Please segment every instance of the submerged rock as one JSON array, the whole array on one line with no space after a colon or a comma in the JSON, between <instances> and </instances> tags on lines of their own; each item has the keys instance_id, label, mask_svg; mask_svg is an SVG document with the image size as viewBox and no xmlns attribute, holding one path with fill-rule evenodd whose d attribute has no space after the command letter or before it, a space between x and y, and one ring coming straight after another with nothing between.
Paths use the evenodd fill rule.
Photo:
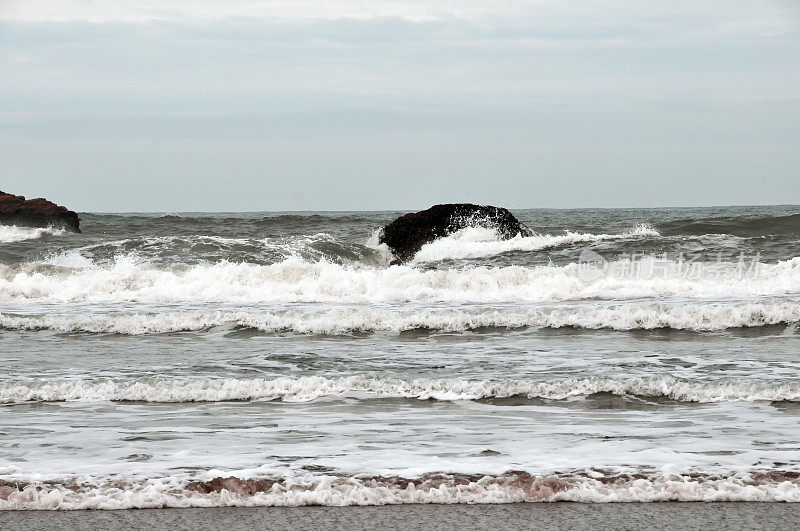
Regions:
<instances>
[{"instance_id":1,"label":"submerged rock","mask_svg":"<svg viewBox=\"0 0 800 531\"><path fill-rule=\"evenodd\" d=\"M390 248L396 257L394 264L409 260L420 250L423 245L467 227L477 226L495 229L501 238L508 239L520 235L526 236L530 234L530 230L517 220L513 214L505 208L485 205L478 205L466 204L440 204L423 211L404 215L384 227L379 237L379 242L384 243Z\"/></svg>"},{"instance_id":2,"label":"submerged rock","mask_svg":"<svg viewBox=\"0 0 800 531\"><path fill-rule=\"evenodd\" d=\"M22 196L17 196L0 191L0 225L13 225L38 228L51 227L60 228L80 233L79 218L76 212L67 209L43 198L39 198L27 200Z\"/></svg>"}]
</instances>

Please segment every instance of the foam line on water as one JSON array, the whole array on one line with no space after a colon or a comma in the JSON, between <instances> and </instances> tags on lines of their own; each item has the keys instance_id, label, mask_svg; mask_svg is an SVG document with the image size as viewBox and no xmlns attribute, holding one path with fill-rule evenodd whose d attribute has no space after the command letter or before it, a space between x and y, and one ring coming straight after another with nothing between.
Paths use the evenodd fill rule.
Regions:
<instances>
[{"instance_id":1,"label":"foam line on water","mask_svg":"<svg viewBox=\"0 0 800 531\"><path fill-rule=\"evenodd\" d=\"M21 380L0 380L0 403L87 401L139 401L165 403L230 401L235 400L277 400L301 402L327 397L387 398L398 397L426 400L432 399L446 401L504 398L515 396L559 400L601 393L648 397L661 397L683 402L706 403L740 401L800 401L800 382L729 379L709 380L689 380L666 376L627 378L594 378L541 381L507 380L420 379L406 380L357 375L335 378L316 376L296 378L248 379L193 377L189 378L83 379Z\"/></svg>"},{"instance_id":2,"label":"foam line on water","mask_svg":"<svg viewBox=\"0 0 800 531\"><path fill-rule=\"evenodd\" d=\"M439 475L417 478L314 476L295 482L280 478L218 478L209 481L188 483L172 477L129 481L119 478L112 483L49 484L37 482L0 485L0 509L40 509L51 510L210 507L237 506L287 506L320 505L335 506L422 503L497 503L566 501L583 502L741 501L800 502L800 485L796 474L775 471L740 476L682 475L643 475L606 478L583 475L538 476L522 472L510 472L499 476Z\"/></svg>"},{"instance_id":3,"label":"foam line on water","mask_svg":"<svg viewBox=\"0 0 800 531\"><path fill-rule=\"evenodd\" d=\"M277 311L243 310L191 310L148 313L93 313L89 311L52 313L35 316L0 313L0 328L11 330L48 330L62 332L109 333L128 335L156 334L175 332L202 331L218 327L241 327L266 333L287 332L302 334L343 335L359 332L379 332L394 333L422 329L444 332L463 332L485 328L565 328L631 330L670 329L702 332L719 331L734 328L800 323L800 302L792 299L758 302L704 303L645 303L560 305L552 307L519 307L515 308L479 307L420 309L393 309L364 306L323 310L308 308Z\"/></svg>"}]
</instances>

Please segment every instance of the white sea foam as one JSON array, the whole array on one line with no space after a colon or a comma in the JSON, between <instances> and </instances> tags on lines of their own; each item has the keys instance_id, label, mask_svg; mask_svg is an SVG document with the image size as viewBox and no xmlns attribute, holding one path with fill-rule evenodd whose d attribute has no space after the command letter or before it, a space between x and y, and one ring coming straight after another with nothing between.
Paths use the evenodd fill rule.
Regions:
<instances>
[{"instance_id":1,"label":"white sea foam","mask_svg":"<svg viewBox=\"0 0 800 531\"><path fill-rule=\"evenodd\" d=\"M61 402L70 401L137 401L167 403L194 402L212 402L238 400L280 400L294 402L304 402L326 397L388 398L393 397L450 401L519 396L557 400L603 393L668 398L676 401L705 403L741 401L800 401L800 381L750 381L738 379L689 380L666 376L643 378L591 378L544 381L433 379L424 378L409 380L356 376L333 378L315 376L301 378L247 379L194 377L189 378L86 379L24 380L0 380L0 403L17 403L31 401Z\"/></svg>"},{"instance_id":2,"label":"white sea foam","mask_svg":"<svg viewBox=\"0 0 800 531\"><path fill-rule=\"evenodd\" d=\"M638 479L624 478L606 482L590 477L549 476L539 477L523 475L502 477L488 477L460 480L451 479L398 481L352 477L318 476L297 484L275 483L261 491L247 492L247 482L234 479L226 481L227 488L202 494L173 478L163 478L134 482L117 481L110 485L81 485L71 486L34 484L18 488L14 486L0 487L0 509L43 509L52 510L243 506L287 506L320 505L334 506L421 503L496 503L565 501L586 502L728 501L800 502L800 484L793 478L751 479L733 476L720 478L671 475L646 477Z\"/></svg>"},{"instance_id":3,"label":"white sea foam","mask_svg":"<svg viewBox=\"0 0 800 531\"><path fill-rule=\"evenodd\" d=\"M800 301L789 301L740 303L676 304L645 303L564 305L552 307L521 307L501 308L485 307L450 309L386 309L367 306L321 310L310 308L279 311L252 311L193 310L150 313L91 313L84 310L79 313L51 313L39 316L19 316L0 313L0 328L12 330L51 330L61 332L109 333L135 335L204 330L215 327L243 327L264 332L291 332L304 334L342 335L357 332L380 332L397 333L409 330L424 329L446 332L460 332L484 328L559 328L570 327L590 329L605 328L619 330L654 329L662 328L697 331L716 331L731 328L800 323Z\"/></svg>"},{"instance_id":4,"label":"white sea foam","mask_svg":"<svg viewBox=\"0 0 800 531\"><path fill-rule=\"evenodd\" d=\"M525 237L520 235L509 239L501 239L495 229L482 227L468 227L423 246L413 259L415 263L428 262L449 259L459 259L485 257L513 251L537 251L548 248L580 243L588 243L607 240L654 237L661 236L656 230L646 225L641 225L619 234L595 234L566 231L560 235L536 234Z\"/></svg>"},{"instance_id":5,"label":"white sea foam","mask_svg":"<svg viewBox=\"0 0 800 531\"><path fill-rule=\"evenodd\" d=\"M0 265L0 301L77 302L89 301L108 302L340 302L349 303L446 302L457 303L480 302L533 302L596 299L625 299L651 297L716 298L742 298L800 293L800 257L772 264L764 264L746 275L741 275L739 263L717 263L703 274L690 276L678 261L654 264L654 275L608 274L587 283L580 265L523 267L476 267L468 269L426 270L408 266L381 268L347 266L325 262L310 262L294 257L272 265L222 262L211 264L165 266L149 263L132 254L124 254L109 263L73 260L66 262L74 266L56 268L42 264ZM631 262L621 261L609 263L609 271L623 273L630 270Z\"/></svg>"},{"instance_id":6,"label":"white sea foam","mask_svg":"<svg viewBox=\"0 0 800 531\"><path fill-rule=\"evenodd\" d=\"M23 227L14 225L0 225L0 243L11 243L28 240L41 238L45 235L52 235L59 236L65 234L64 230L50 227L44 228Z\"/></svg>"}]
</instances>

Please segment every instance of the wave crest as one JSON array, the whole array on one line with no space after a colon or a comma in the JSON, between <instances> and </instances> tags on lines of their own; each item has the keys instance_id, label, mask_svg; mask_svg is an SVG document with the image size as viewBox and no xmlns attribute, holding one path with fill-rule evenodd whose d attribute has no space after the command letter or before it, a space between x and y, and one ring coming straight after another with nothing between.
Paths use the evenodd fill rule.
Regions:
<instances>
[{"instance_id":1,"label":"wave crest","mask_svg":"<svg viewBox=\"0 0 800 531\"><path fill-rule=\"evenodd\" d=\"M536 234L529 236L518 235L509 239L501 239L495 229L483 227L468 227L424 245L415 256L413 262L417 263L456 259L480 258L515 251L528 252L570 245L610 240L656 237L661 236L654 228L643 224L619 234L596 234L567 231L560 235Z\"/></svg>"},{"instance_id":2,"label":"wave crest","mask_svg":"<svg viewBox=\"0 0 800 531\"><path fill-rule=\"evenodd\" d=\"M41 238L46 235L59 236L63 235L67 232L63 229L59 229L51 227L41 228L27 227L12 225L0 225L0 243L12 243Z\"/></svg>"},{"instance_id":3,"label":"wave crest","mask_svg":"<svg viewBox=\"0 0 800 531\"><path fill-rule=\"evenodd\" d=\"M762 264L755 270L741 277L737 263L719 263L696 278L688 275L676 261L658 265L657 274L632 276L609 274L589 282L584 281L581 265L574 263L563 266L507 267L478 267L463 269L424 270L408 266L380 268L346 266L323 261L312 263L294 257L271 265L223 262L204 264L168 266L143 262L134 255L121 255L111 264L98 264L88 259L70 264L78 267L44 264L0 265L0 301L75 302L302 302L368 303L423 302L466 303L538 302L597 299L620 299L682 297L690 299L709 298L725 299L783 295L800 293L800 257L770 265ZM609 272L624 272L631 269L630 261L608 263Z\"/></svg>"},{"instance_id":4,"label":"wave crest","mask_svg":"<svg viewBox=\"0 0 800 531\"><path fill-rule=\"evenodd\" d=\"M0 313L0 328L11 330L50 330L60 332L78 332L134 335L197 331L220 327L240 327L267 333L288 332L303 334L340 335L361 332L383 332L396 333L421 329L445 332L462 332L486 328L563 328L631 330L670 329L704 332L746 327L756 327L800 322L800 304L796 301L710 304L641 304L633 303L614 305L568 306L500 309L489 307L466 309L424 309L396 310L366 307L323 310L303 309L280 311L213 311L194 310L148 313L50 314L39 316L21 316Z\"/></svg>"}]
</instances>

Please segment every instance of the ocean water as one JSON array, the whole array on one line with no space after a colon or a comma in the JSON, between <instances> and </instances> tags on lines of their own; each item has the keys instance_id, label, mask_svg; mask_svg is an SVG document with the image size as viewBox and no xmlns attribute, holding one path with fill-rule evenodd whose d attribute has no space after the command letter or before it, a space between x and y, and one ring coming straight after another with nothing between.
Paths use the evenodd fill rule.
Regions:
<instances>
[{"instance_id":1,"label":"ocean water","mask_svg":"<svg viewBox=\"0 0 800 531\"><path fill-rule=\"evenodd\" d=\"M641 210L523 210L514 212L535 234L503 241L490 229L475 226L425 246L411 263L390 267L391 253L377 243L378 230L400 212L82 214L82 235L52 229L0 228L0 509L50 509L322 504L329 505L450 502L730 500L800 501L800 206Z\"/></svg>"}]
</instances>

